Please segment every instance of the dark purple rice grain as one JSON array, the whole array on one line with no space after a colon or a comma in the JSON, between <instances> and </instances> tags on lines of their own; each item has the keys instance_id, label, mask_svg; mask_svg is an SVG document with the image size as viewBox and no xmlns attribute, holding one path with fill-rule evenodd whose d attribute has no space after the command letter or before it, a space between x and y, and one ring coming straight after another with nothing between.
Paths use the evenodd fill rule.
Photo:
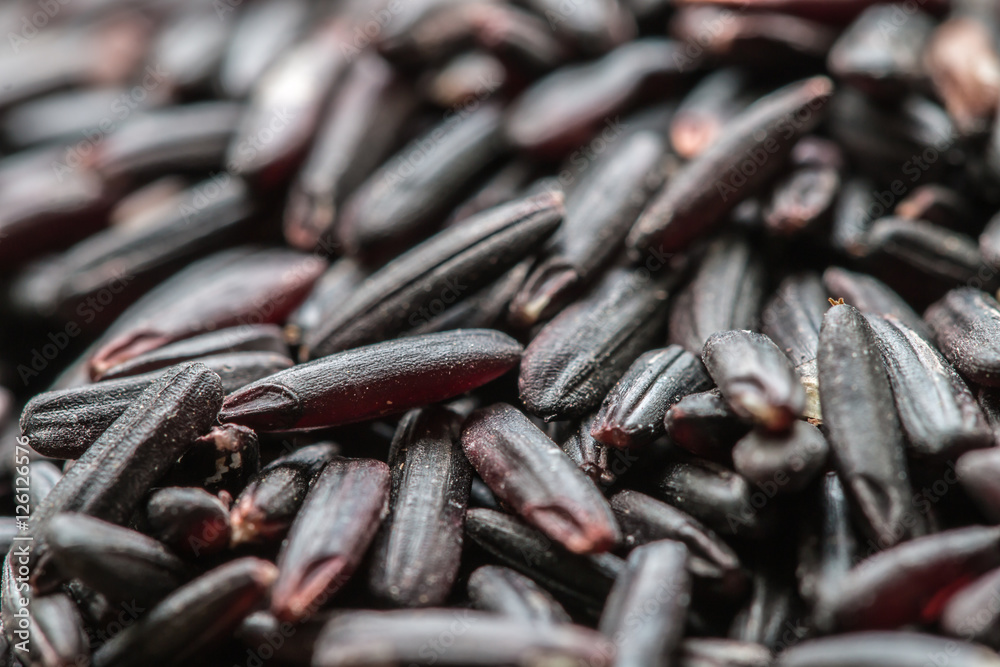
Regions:
<instances>
[{"instance_id":1,"label":"dark purple rice grain","mask_svg":"<svg viewBox=\"0 0 1000 667\"><path fill-rule=\"evenodd\" d=\"M606 397L591 426L590 435L602 443L625 449L645 445L664 434L663 422L668 409L683 397L710 388L711 381L699 359L677 345L644 353L630 367Z\"/></svg>"},{"instance_id":2,"label":"dark purple rice grain","mask_svg":"<svg viewBox=\"0 0 1000 667\"><path fill-rule=\"evenodd\" d=\"M531 579L508 568L492 565L478 567L468 578L468 595L475 608L526 621L542 624L562 624L571 622L570 617L565 610L554 598Z\"/></svg>"},{"instance_id":3,"label":"dark purple rice grain","mask_svg":"<svg viewBox=\"0 0 1000 667\"><path fill-rule=\"evenodd\" d=\"M658 338L663 327L664 314L663 309L673 277L664 267L661 275L649 279L648 274L623 268L611 269L599 284L584 298L565 309L537 333L523 354L518 384L521 399L531 413L549 420L580 416L598 407L604 396L638 356Z\"/></svg>"},{"instance_id":4,"label":"dark purple rice grain","mask_svg":"<svg viewBox=\"0 0 1000 667\"><path fill-rule=\"evenodd\" d=\"M159 84L162 95L181 98L212 92L217 72L234 24L228 21L217 21L218 13L214 8L192 6L174 15L164 24L149 48L148 58L159 65L167 73Z\"/></svg>"},{"instance_id":5,"label":"dark purple rice grain","mask_svg":"<svg viewBox=\"0 0 1000 667\"><path fill-rule=\"evenodd\" d=\"M230 516L233 547L246 542L280 540L286 533L305 498L311 483L326 464L339 450L333 443L317 443L278 458L268 464L250 479L234 502Z\"/></svg>"},{"instance_id":6,"label":"dark purple rice grain","mask_svg":"<svg viewBox=\"0 0 1000 667\"><path fill-rule=\"evenodd\" d=\"M152 385L160 378L175 372L190 364L179 364L171 367L146 374L105 381L77 388L42 393L35 396L25 407L20 420L21 430L29 445L42 455L57 458L78 458ZM223 391L233 391L257 379L269 376L292 365L291 359L274 353L238 353L196 359L196 363L219 375Z\"/></svg>"},{"instance_id":7,"label":"dark purple rice grain","mask_svg":"<svg viewBox=\"0 0 1000 667\"><path fill-rule=\"evenodd\" d=\"M771 481L778 484L778 493L796 493L806 487L822 470L828 461L829 445L818 427L800 420L795 422L787 433L772 434L759 430L754 430L740 440L732 450L733 464L736 471L751 482L762 487Z\"/></svg>"},{"instance_id":8,"label":"dark purple rice grain","mask_svg":"<svg viewBox=\"0 0 1000 667\"><path fill-rule=\"evenodd\" d=\"M279 56L268 69L266 75L257 80L228 147L225 162L228 171L266 188L282 184L299 165L317 129L328 94L341 80L349 62L347 54L338 47L342 40L348 40L347 27L333 20L314 25L307 36ZM275 118L285 119L274 131ZM271 137L264 143L260 137Z\"/></svg>"},{"instance_id":9,"label":"dark purple rice grain","mask_svg":"<svg viewBox=\"0 0 1000 667\"><path fill-rule=\"evenodd\" d=\"M721 535L734 536L760 537L769 533L774 528L778 518L777 508L763 489L757 489L744 477L720 465L699 459L688 462L677 462L669 464L661 474L657 487L658 495L671 505L690 515Z\"/></svg>"},{"instance_id":10,"label":"dark purple rice grain","mask_svg":"<svg viewBox=\"0 0 1000 667\"><path fill-rule=\"evenodd\" d=\"M940 350L963 376L976 383L988 386L1000 386L1000 304L991 296L980 290L968 286L951 291L942 299L926 310L924 318L932 332Z\"/></svg>"},{"instance_id":11,"label":"dark purple rice grain","mask_svg":"<svg viewBox=\"0 0 1000 667\"><path fill-rule=\"evenodd\" d=\"M840 189L840 173L834 166L809 166L799 167L777 182L764 206L763 214L766 227L774 233L787 236L813 232L825 223Z\"/></svg>"},{"instance_id":12,"label":"dark purple rice grain","mask_svg":"<svg viewBox=\"0 0 1000 667\"><path fill-rule=\"evenodd\" d=\"M445 408L429 408L408 413L401 420L391 447L388 461L391 472L389 511L374 545L369 584L372 593L398 607L417 607L438 606L445 602L457 575L462 553L465 514L471 486L472 468L466 458L459 440L462 418Z\"/></svg>"},{"instance_id":13,"label":"dark purple rice grain","mask_svg":"<svg viewBox=\"0 0 1000 667\"><path fill-rule=\"evenodd\" d=\"M248 385L227 396L220 415L222 421L246 425L261 431L278 431L316 429L368 420L454 397L497 378L517 364L523 350L515 340L497 331L485 329L469 329L397 339L353 349L292 367Z\"/></svg>"},{"instance_id":14,"label":"dark purple rice grain","mask_svg":"<svg viewBox=\"0 0 1000 667\"><path fill-rule=\"evenodd\" d=\"M818 618L823 628L847 630L895 629L920 621L934 623L942 611L942 605L935 603L945 590L954 587L957 583L980 575L1000 565L1000 527L969 526L922 537L875 554L851 569L836 588L824 591L818 603Z\"/></svg>"},{"instance_id":15,"label":"dark purple rice grain","mask_svg":"<svg viewBox=\"0 0 1000 667\"><path fill-rule=\"evenodd\" d=\"M393 260L367 278L339 307L326 313L318 327L306 333L300 356L303 360L314 359L350 348L386 340L430 317L430 308L447 299L454 301L476 289L485 286L521 260L525 252L533 248L557 228L564 212L561 194L546 193L513 201L484 212L436 235Z\"/></svg>"},{"instance_id":16,"label":"dark purple rice grain","mask_svg":"<svg viewBox=\"0 0 1000 667\"><path fill-rule=\"evenodd\" d=\"M114 523L124 523L146 492L198 435L207 431L216 418L222 399L221 383L218 376L203 365L192 364L163 375L139 396L134 402L69 469L60 481L31 515L29 529L36 541L31 555L35 566L32 572L33 585L42 590L50 580L44 566L45 548L44 538L49 521L60 512L79 512Z\"/></svg>"},{"instance_id":17,"label":"dark purple rice grain","mask_svg":"<svg viewBox=\"0 0 1000 667\"><path fill-rule=\"evenodd\" d=\"M582 418L577 429L562 441L559 448L596 484L602 487L606 487L615 483L619 474L626 471L631 464L632 455L609 447L595 439L590 432L597 414Z\"/></svg>"},{"instance_id":18,"label":"dark purple rice grain","mask_svg":"<svg viewBox=\"0 0 1000 667\"><path fill-rule=\"evenodd\" d=\"M827 472L821 482L814 523L814 530L807 532L800 547L799 556L800 560L796 572L799 583L800 597L812 606L838 588L848 572L858 560L858 544L851 521L852 510L840 481L835 473Z\"/></svg>"},{"instance_id":19,"label":"dark purple rice grain","mask_svg":"<svg viewBox=\"0 0 1000 667\"><path fill-rule=\"evenodd\" d=\"M357 568L379 526L384 515L390 485L388 465L374 459L349 459L334 456L312 484L301 509L291 527L277 560L278 572L271 595L270 609L282 621L293 622L315 613L319 604L342 587Z\"/></svg>"},{"instance_id":20,"label":"dark purple rice grain","mask_svg":"<svg viewBox=\"0 0 1000 667\"><path fill-rule=\"evenodd\" d=\"M332 242L335 223L340 216L342 206L347 198L378 165L395 143L404 123L412 113L417 101L411 90L385 61L376 55L367 55L351 65L342 85L329 105L309 154L292 187L284 217L284 237L295 247L308 251Z\"/></svg>"},{"instance_id":21,"label":"dark purple rice grain","mask_svg":"<svg viewBox=\"0 0 1000 667\"><path fill-rule=\"evenodd\" d=\"M462 666L472 664L538 664L539 660L570 664L585 664L594 667L610 667L615 651L593 630L570 624L557 625L539 624L480 611L435 609L414 611L362 611L346 612L329 620L318 638L312 664L316 667L342 667L383 664ZM454 638L436 650L428 648L428 637L448 636ZM456 623L462 627L463 632L455 632Z\"/></svg>"},{"instance_id":22,"label":"dark purple rice grain","mask_svg":"<svg viewBox=\"0 0 1000 667\"><path fill-rule=\"evenodd\" d=\"M906 435L909 452L919 456L953 458L968 450L992 446L994 442L993 434L973 394L958 373L936 348L919 334L891 317L866 316L867 320L877 338L884 366L888 374L901 425Z\"/></svg>"},{"instance_id":23,"label":"dark purple rice grain","mask_svg":"<svg viewBox=\"0 0 1000 667\"><path fill-rule=\"evenodd\" d=\"M50 143L63 142L78 137L80 133L97 131L102 120L106 118L109 107L126 92L123 87L108 87L97 89L78 89L51 93L37 99L19 104L6 113L0 127L5 143L22 150ZM142 110L147 105L139 103L137 107Z\"/></svg>"},{"instance_id":24,"label":"dark purple rice grain","mask_svg":"<svg viewBox=\"0 0 1000 667\"><path fill-rule=\"evenodd\" d=\"M899 30L888 32L880 29L886 20L891 20L893 8L889 6L875 5L862 12L842 34L830 50L828 57L828 69L838 78L877 98L892 99L926 82L926 74L921 61L922 50L933 29L933 19L917 8Z\"/></svg>"},{"instance_id":25,"label":"dark purple rice grain","mask_svg":"<svg viewBox=\"0 0 1000 667\"><path fill-rule=\"evenodd\" d=\"M61 592L48 595L33 597L28 608L29 628L27 641L14 644L13 656L27 664L36 664L45 667L56 667L86 663L89 659L89 643L83 621L72 599ZM27 656L22 655L24 646L28 647Z\"/></svg>"},{"instance_id":26,"label":"dark purple rice grain","mask_svg":"<svg viewBox=\"0 0 1000 667\"><path fill-rule=\"evenodd\" d=\"M112 203L112 193L96 172L81 167L63 175L52 169L52 163L60 159L62 154L52 148L47 147L0 159L0 232L5 242L0 247L0 260L14 266L33 260L45 253L71 245L104 227L107 222L107 215Z\"/></svg>"},{"instance_id":27,"label":"dark purple rice grain","mask_svg":"<svg viewBox=\"0 0 1000 667\"><path fill-rule=\"evenodd\" d=\"M878 279L869 275L855 272L840 267L832 266L823 271L823 282L829 296L836 300L843 299L847 303L867 315L875 315L883 317L892 317L929 340L933 339L931 333L923 319L902 297Z\"/></svg>"},{"instance_id":28,"label":"dark purple rice grain","mask_svg":"<svg viewBox=\"0 0 1000 667\"><path fill-rule=\"evenodd\" d=\"M241 622L265 597L277 575L274 564L255 558L238 558L218 567L183 586L152 608L140 619L114 636L94 654L92 664L96 667L138 667L151 664L173 665L185 664L200 652L225 641Z\"/></svg>"},{"instance_id":29,"label":"dark purple rice grain","mask_svg":"<svg viewBox=\"0 0 1000 667\"><path fill-rule=\"evenodd\" d=\"M297 307L326 268L325 260L284 249L242 247L219 252L193 264L149 292L122 314L99 340L87 364L94 378L118 364L167 344L217 329L251 323L258 324L280 322Z\"/></svg>"},{"instance_id":30,"label":"dark purple rice grain","mask_svg":"<svg viewBox=\"0 0 1000 667\"><path fill-rule=\"evenodd\" d=\"M173 549L175 553L190 559L199 559L219 553L229 546L231 533L228 506L217 497L200 488L168 487L151 492L145 507L145 518L149 534Z\"/></svg>"},{"instance_id":31,"label":"dark purple rice grain","mask_svg":"<svg viewBox=\"0 0 1000 667\"><path fill-rule=\"evenodd\" d=\"M303 0L268 0L250 6L235 19L231 36L219 69L219 85L228 98L243 99L251 92L254 84L266 71L269 66L299 37L306 26L309 12L308 3Z\"/></svg>"},{"instance_id":32,"label":"dark purple rice grain","mask_svg":"<svg viewBox=\"0 0 1000 667\"><path fill-rule=\"evenodd\" d=\"M955 465L955 471L964 490L990 523L1000 523L1000 449L990 447L969 451L959 457Z\"/></svg>"},{"instance_id":33,"label":"dark purple rice grain","mask_svg":"<svg viewBox=\"0 0 1000 667\"><path fill-rule=\"evenodd\" d=\"M993 121L998 107L997 98L1000 94L1000 53L985 22L973 16L955 15L936 26L923 53L923 64L937 94L942 99L959 132L964 135L975 135L983 132ZM968 68L968 62L976 62L975 68Z\"/></svg>"},{"instance_id":34,"label":"dark purple rice grain","mask_svg":"<svg viewBox=\"0 0 1000 667\"><path fill-rule=\"evenodd\" d=\"M679 43L661 38L645 38L621 46L593 62L563 68L538 81L513 102L507 112L505 131L510 142L520 149L541 155L554 156L564 155L585 142L592 134L634 101L645 88L654 85L661 89L677 80L685 73L684 60Z\"/></svg>"},{"instance_id":35,"label":"dark purple rice grain","mask_svg":"<svg viewBox=\"0 0 1000 667\"><path fill-rule=\"evenodd\" d=\"M730 453L736 442L748 432L750 427L738 417L716 388L715 390L693 394L683 398L668 410L664 419L664 428L671 442L696 455L711 461L723 463L728 462L731 457Z\"/></svg>"},{"instance_id":36,"label":"dark purple rice grain","mask_svg":"<svg viewBox=\"0 0 1000 667\"><path fill-rule=\"evenodd\" d=\"M470 540L505 565L527 576L557 596L560 600L583 606L598 613L616 578L624 567L624 560L610 553L591 555L573 554L550 540L541 533L515 517L491 509L473 508L466 512L465 531Z\"/></svg>"},{"instance_id":37,"label":"dark purple rice grain","mask_svg":"<svg viewBox=\"0 0 1000 667\"><path fill-rule=\"evenodd\" d=\"M801 610L796 608L795 586L785 572L777 572L778 568L772 562L761 566L755 574L750 598L742 609L735 615L728 635L733 639L762 645L774 649L779 649L789 642L787 635L788 631L800 617Z\"/></svg>"},{"instance_id":38,"label":"dark purple rice grain","mask_svg":"<svg viewBox=\"0 0 1000 667\"><path fill-rule=\"evenodd\" d=\"M201 102L138 114L128 118L119 131L107 137L98 145L90 164L104 179L112 183L129 183L138 178L147 178L174 173L194 173L220 169L224 163L225 153L241 110L241 105L230 102Z\"/></svg>"},{"instance_id":39,"label":"dark purple rice grain","mask_svg":"<svg viewBox=\"0 0 1000 667\"><path fill-rule=\"evenodd\" d=\"M706 368L735 413L742 418L750 420L757 426L771 433L781 433L790 429L795 421L803 416L806 402L805 390L790 361L767 335L741 330L714 333L706 342L702 356Z\"/></svg>"},{"instance_id":40,"label":"dark purple rice grain","mask_svg":"<svg viewBox=\"0 0 1000 667\"><path fill-rule=\"evenodd\" d=\"M549 240L542 258L511 304L511 320L523 328L549 318L563 308L581 287L590 283L597 274L620 249L625 236L636 217L663 178L661 164L665 148L663 141L652 132L639 131L625 138L598 161L567 198L564 220Z\"/></svg>"},{"instance_id":41,"label":"dark purple rice grain","mask_svg":"<svg viewBox=\"0 0 1000 667\"><path fill-rule=\"evenodd\" d=\"M461 435L461 443L466 455L481 477L499 498L546 535L574 553L597 553L606 551L619 541L620 535L614 518L606 502L593 482L585 476L561 450L521 412L508 404L497 404L473 412L464 425Z\"/></svg>"},{"instance_id":42,"label":"dark purple rice grain","mask_svg":"<svg viewBox=\"0 0 1000 667\"><path fill-rule=\"evenodd\" d=\"M610 503L623 533L623 545L629 549L661 540L671 540L685 544L688 550L687 567L696 578L716 580L721 590L729 595L742 593L746 578L738 556L723 540L693 517L672 506L633 490L622 490L610 498Z\"/></svg>"},{"instance_id":43,"label":"dark purple rice grain","mask_svg":"<svg viewBox=\"0 0 1000 667\"><path fill-rule=\"evenodd\" d=\"M835 305L825 314L820 337L818 364L824 425L833 456L833 461L847 493L859 510L857 518L870 538L877 542L879 548L887 548L922 532L923 516L915 513L904 453L904 440L893 400L891 387L881 360L874 333L858 310L848 305Z\"/></svg>"},{"instance_id":44,"label":"dark purple rice grain","mask_svg":"<svg viewBox=\"0 0 1000 667\"><path fill-rule=\"evenodd\" d=\"M693 354L700 356L708 338L716 332L739 329L756 329L760 305L764 295L766 275L762 259L747 238L733 234L715 239L709 246L693 279L678 295L672 304L668 329L670 342L682 346Z\"/></svg>"},{"instance_id":45,"label":"dark purple rice grain","mask_svg":"<svg viewBox=\"0 0 1000 667\"><path fill-rule=\"evenodd\" d=\"M45 535L53 563L61 575L68 579L77 579L89 588L101 593L114 603L129 602L145 607L155 604L193 577L194 571L160 541L124 527L117 526L85 515L67 512L55 515L48 524Z\"/></svg>"},{"instance_id":46,"label":"dark purple rice grain","mask_svg":"<svg viewBox=\"0 0 1000 667\"><path fill-rule=\"evenodd\" d=\"M110 368L94 379L98 381L142 374L209 356L239 352L269 352L289 357L288 347L285 342L280 328L275 325L244 325L244 326L224 328L206 333L163 346Z\"/></svg>"},{"instance_id":47,"label":"dark purple rice grain","mask_svg":"<svg viewBox=\"0 0 1000 667\"><path fill-rule=\"evenodd\" d=\"M857 632L806 641L785 651L776 662L776 667L880 667L890 664L900 667L920 667L927 664L929 656L949 655L948 662L955 667L988 667L996 662L995 652L974 643L960 643L941 637L913 632Z\"/></svg>"},{"instance_id":48,"label":"dark purple rice grain","mask_svg":"<svg viewBox=\"0 0 1000 667\"><path fill-rule=\"evenodd\" d=\"M392 61L405 66L415 62L425 65L441 62L466 46L474 46L494 54L513 69L535 73L546 72L566 60L569 52L567 45L554 33L549 23L536 14L517 6L480 0L454 4L431 1L414 7L405 17L399 16L379 33L377 43L380 52Z\"/></svg>"},{"instance_id":49,"label":"dark purple rice grain","mask_svg":"<svg viewBox=\"0 0 1000 667\"><path fill-rule=\"evenodd\" d=\"M337 238L351 256L369 256L427 236L439 223L450 208L457 204L464 189L481 173L503 156L506 148L501 131L501 110L496 104L483 104L470 115L449 117L442 123L400 150L365 181L344 204L343 214L337 224ZM420 169L410 169L410 162L414 153L422 155Z\"/></svg>"},{"instance_id":50,"label":"dark purple rice grain","mask_svg":"<svg viewBox=\"0 0 1000 667\"><path fill-rule=\"evenodd\" d=\"M992 271L983 271L984 263L977 241L970 236L923 221L915 221L889 217L876 220L868 231L865 242L867 248L865 256L884 275L893 277L897 284L902 283L906 269L931 283L929 287L947 288L979 282L984 289L996 290L1000 282ZM893 273L888 268L901 267Z\"/></svg>"},{"instance_id":51,"label":"dark purple rice grain","mask_svg":"<svg viewBox=\"0 0 1000 667\"><path fill-rule=\"evenodd\" d=\"M636 257L653 248L665 253L684 250L696 238L710 231L739 201L774 175L792 146L790 138L800 136L818 124L832 95L833 83L825 77L816 77L783 88L760 100L733 119L727 134L685 166L682 172L670 180L639 217L628 237L628 247ZM752 177L742 179L742 184L735 187L723 180L726 173L738 173L746 151L759 150L768 136L776 144L763 167L754 171ZM788 124L788 118L804 114L805 121L796 124L790 134L778 129ZM780 133L781 141L770 135Z\"/></svg>"},{"instance_id":52,"label":"dark purple rice grain","mask_svg":"<svg viewBox=\"0 0 1000 667\"><path fill-rule=\"evenodd\" d=\"M806 391L806 405L804 416L808 418L821 419L818 385L818 372L816 359L823 316L828 304L826 290L816 273L803 273L790 276L781 282L775 294L762 311L762 332L781 348L794 366Z\"/></svg>"},{"instance_id":53,"label":"dark purple rice grain","mask_svg":"<svg viewBox=\"0 0 1000 667\"><path fill-rule=\"evenodd\" d=\"M616 646L615 665L623 667L664 667L669 664L669 657L677 648L684 633L687 611L691 598L691 579L687 569L688 551L682 543L669 540L661 540L637 547L629 554L625 569L616 580L601 616L598 627Z\"/></svg>"},{"instance_id":54,"label":"dark purple rice grain","mask_svg":"<svg viewBox=\"0 0 1000 667\"><path fill-rule=\"evenodd\" d=\"M830 242L835 249L847 255L859 257L866 253L866 235L875 219L886 211L883 205L875 201L874 195L877 191L873 183L860 177L855 176L847 179L842 185L832 214Z\"/></svg>"},{"instance_id":55,"label":"dark purple rice grain","mask_svg":"<svg viewBox=\"0 0 1000 667\"><path fill-rule=\"evenodd\" d=\"M670 139L674 151L683 158L690 160L703 152L714 143L723 132L725 125L746 106L745 100L749 81L745 71L735 68L725 68L708 73L681 101L670 123Z\"/></svg>"}]
</instances>

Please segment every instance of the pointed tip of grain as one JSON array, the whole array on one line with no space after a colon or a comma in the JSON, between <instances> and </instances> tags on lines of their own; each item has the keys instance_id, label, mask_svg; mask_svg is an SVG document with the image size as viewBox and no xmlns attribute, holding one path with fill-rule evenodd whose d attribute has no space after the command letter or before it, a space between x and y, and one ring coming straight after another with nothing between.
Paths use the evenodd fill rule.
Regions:
<instances>
[{"instance_id":1,"label":"pointed tip of grain","mask_svg":"<svg viewBox=\"0 0 1000 667\"><path fill-rule=\"evenodd\" d=\"M556 257L545 261L533 271L511 303L510 312L513 323L519 326L529 327L537 323L546 313L548 309L579 281L579 272L560 258Z\"/></svg>"},{"instance_id":2,"label":"pointed tip of grain","mask_svg":"<svg viewBox=\"0 0 1000 667\"><path fill-rule=\"evenodd\" d=\"M808 79L804 83L804 87L810 96L815 97L828 97L833 94L835 87L833 80L829 77L823 75L819 75Z\"/></svg>"},{"instance_id":3,"label":"pointed tip of grain","mask_svg":"<svg viewBox=\"0 0 1000 667\"><path fill-rule=\"evenodd\" d=\"M274 585L278 578L279 574L278 568L272 563L266 560L258 559L259 563L257 568L252 575L252 577L257 585L263 589L267 589Z\"/></svg>"},{"instance_id":4,"label":"pointed tip of grain","mask_svg":"<svg viewBox=\"0 0 1000 667\"><path fill-rule=\"evenodd\" d=\"M568 551L578 554L588 554L603 553L614 547L620 538L617 527L610 517L579 516L563 507L549 506L523 511L525 519L544 533L564 546Z\"/></svg>"},{"instance_id":5,"label":"pointed tip of grain","mask_svg":"<svg viewBox=\"0 0 1000 667\"><path fill-rule=\"evenodd\" d=\"M595 421L590 431L590 435L600 443L620 449L629 449L632 444L632 435L619 425L612 424L599 421Z\"/></svg>"},{"instance_id":6,"label":"pointed tip of grain","mask_svg":"<svg viewBox=\"0 0 1000 667\"><path fill-rule=\"evenodd\" d=\"M706 149L719 134L721 128L715 122L707 122L699 118L691 117L683 117L675 120L671 127L670 136L671 143L676 153L685 159L691 160Z\"/></svg>"},{"instance_id":7,"label":"pointed tip of grain","mask_svg":"<svg viewBox=\"0 0 1000 667\"><path fill-rule=\"evenodd\" d=\"M230 513L230 527L231 531L230 542L230 548L234 548L242 544L256 541L259 536L259 532L255 522L247 518L238 506Z\"/></svg>"},{"instance_id":8,"label":"pointed tip of grain","mask_svg":"<svg viewBox=\"0 0 1000 667\"><path fill-rule=\"evenodd\" d=\"M346 582L347 576L347 563L344 558L334 557L319 563L315 563L301 572L277 572L272 592L271 613L282 622L297 622L314 613L320 600L324 601L337 591Z\"/></svg>"},{"instance_id":9,"label":"pointed tip of grain","mask_svg":"<svg viewBox=\"0 0 1000 667\"><path fill-rule=\"evenodd\" d=\"M284 426L294 424L301 406L297 396L286 387L276 384L260 384L247 387L226 397L219 414L219 421L234 423L252 428L280 428Z\"/></svg>"}]
</instances>

